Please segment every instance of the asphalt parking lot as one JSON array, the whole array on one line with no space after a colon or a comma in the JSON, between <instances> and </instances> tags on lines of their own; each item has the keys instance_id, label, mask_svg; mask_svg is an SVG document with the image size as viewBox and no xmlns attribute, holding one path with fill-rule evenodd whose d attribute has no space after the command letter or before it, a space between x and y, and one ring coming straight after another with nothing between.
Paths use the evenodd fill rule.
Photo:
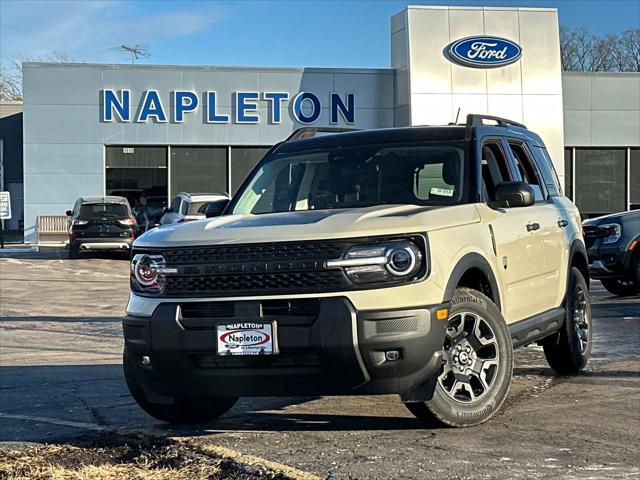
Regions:
<instances>
[{"instance_id":1,"label":"asphalt parking lot","mask_svg":"<svg viewBox=\"0 0 640 480\"><path fill-rule=\"evenodd\" d=\"M533 346L517 351L515 377L505 406L490 422L471 429L425 429L409 414L395 396L245 399L215 423L196 429L171 429L143 413L129 396L121 372L121 317L128 297L128 261L123 257L104 255L98 258L69 260L61 249L43 252L0 257L0 446L5 448L44 442L61 443L102 432L135 432L153 437L188 438L200 443L221 446L291 466L324 478L364 479L411 478L639 478L640 467L640 298L613 298L595 281L592 290L595 339L591 363L585 373L576 377L556 377L547 366L540 348Z\"/></svg>"}]
</instances>

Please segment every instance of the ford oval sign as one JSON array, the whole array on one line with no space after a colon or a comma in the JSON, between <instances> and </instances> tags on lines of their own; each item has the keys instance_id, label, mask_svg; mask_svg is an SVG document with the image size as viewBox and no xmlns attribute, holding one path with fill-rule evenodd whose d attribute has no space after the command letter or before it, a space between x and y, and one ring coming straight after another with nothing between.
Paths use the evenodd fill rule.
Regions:
<instances>
[{"instance_id":1,"label":"ford oval sign","mask_svg":"<svg viewBox=\"0 0 640 480\"><path fill-rule=\"evenodd\" d=\"M448 53L451 60L462 65L479 68L492 68L504 66L515 62L521 57L522 51L521 47L513 41L498 37L484 36L475 36L458 40L450 45L448 49Z\"/></svg>"}]
</instances>

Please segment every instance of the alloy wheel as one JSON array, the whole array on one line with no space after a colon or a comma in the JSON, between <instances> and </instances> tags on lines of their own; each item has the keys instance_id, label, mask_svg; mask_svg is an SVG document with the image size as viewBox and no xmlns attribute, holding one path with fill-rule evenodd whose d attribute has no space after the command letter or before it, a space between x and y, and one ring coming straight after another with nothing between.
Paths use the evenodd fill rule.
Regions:
<instances>
[{"instance_id":1,"label":"alloy wheel","mask_svg":"<svg viewBox=\"0 0 640 480\"><path fill-rule=\"evenodd\" d=\"M578 346L581 353L584 353L588 347L589 341L589 336L590 320L587 305L587 300L586 295L583 289L580 285L576 285L576 289L574 297L573 314L574 329L578 340Z\"/></svg>"},{"instance_id":2,"label":"alloy wheel","mask_svg":"<svg viewBox=\"0 0 640 480\"><path fill-rule=\"evenodd\" d=\"M470 312L461 312L453 315L448 322L443 350L444 354L444 362L438 377L438 382L445 394L455 401L462 403L469 403L477 401L486 395L495 382L499 366L499 351L495 333L487 321L478 314Z\"/></svg>"}]
</instances>

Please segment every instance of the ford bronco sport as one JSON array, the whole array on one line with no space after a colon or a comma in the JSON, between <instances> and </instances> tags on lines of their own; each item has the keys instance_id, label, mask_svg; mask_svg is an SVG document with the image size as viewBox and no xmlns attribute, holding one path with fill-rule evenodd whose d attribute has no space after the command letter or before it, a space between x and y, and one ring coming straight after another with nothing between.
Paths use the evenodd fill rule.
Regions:
<instances>
[{"instance_id":1,"label":"ford bronco sport","mask_svg":"<svg viewBox=\"0 0 640 480\"><path fill-rule=\"evenodd\" d=\"M592 336L587 257L577 208L563 196L549 155L541 139L521 124L495 117L470 115L465 125L384 129L310 136L318 129L302 129L269 151L244 182L220 217L152 230L135 241L131 266L131 294L124 322L124 372L129 389L140 406L153 417L172 423L198 423L223 415L241 396L398 394L409 410L423 422L460 426L482 424L498 410L507 395L512 376L514 347L539 341L553 370L568 375L584 368L590 355Z\"/></svg>"}]
</instances>

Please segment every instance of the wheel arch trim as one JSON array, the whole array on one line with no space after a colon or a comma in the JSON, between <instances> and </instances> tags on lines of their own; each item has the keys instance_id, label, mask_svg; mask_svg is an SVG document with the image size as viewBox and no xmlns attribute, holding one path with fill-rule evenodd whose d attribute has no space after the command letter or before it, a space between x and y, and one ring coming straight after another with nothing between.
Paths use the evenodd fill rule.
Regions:
<instances>
[{"instance_id":1,"label":"wheel arch trim","mask_svg":"<svg viewBox=\"0 0 640 480\"><path fill-rule=\"evenodd\" d=\"M494 302L500 311L502 311L500 293L499 287L494 272L489 263L483 256L475 252L471 252L463 256L457 263L452 271L446 286L443 301L449 301L453 299L455 291L464 275L470 270L475 268L481 271L487 279L491 288Z\"/></svg>"}]
</instances>

